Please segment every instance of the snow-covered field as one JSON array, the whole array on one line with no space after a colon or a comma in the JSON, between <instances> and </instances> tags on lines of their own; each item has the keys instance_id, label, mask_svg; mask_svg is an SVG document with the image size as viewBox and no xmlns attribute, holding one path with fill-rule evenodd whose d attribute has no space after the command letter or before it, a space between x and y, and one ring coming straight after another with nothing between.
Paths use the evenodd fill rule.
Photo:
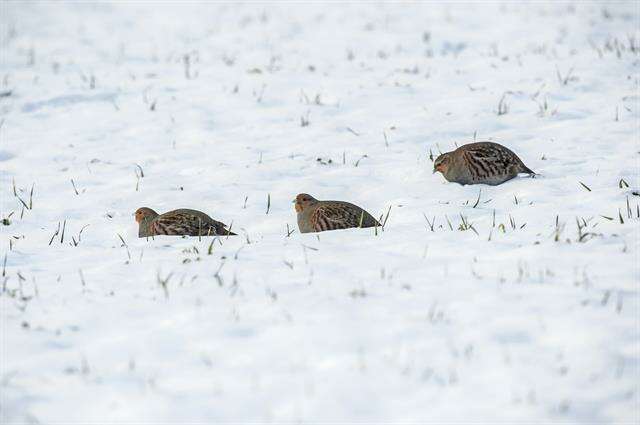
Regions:
<instances>
[{"instance_id":1,"label":"snow-covered field","mask_svg":"<svg viewBox=\"0 0 640 425\"><path fill-rule=\"evenodd\" d=\"M514 422L631 423L640 421L640 236L639 127L640 13L638 3L363 3L359 4L75 3L0 2L0 148L2 237L0 415L1 423L190 422ZM431 156L474 140L495 140L514 150L541 177L516 179L500 186L458 186L433 173ZM291 201L298 192L357 203L376 216L390 214L384 230L365 229L300 235ZM243 236L222 239L172 238L138 239L133 212L144 205L162 212L181 207L205 210Z\"/></svg>"}]
</instances>

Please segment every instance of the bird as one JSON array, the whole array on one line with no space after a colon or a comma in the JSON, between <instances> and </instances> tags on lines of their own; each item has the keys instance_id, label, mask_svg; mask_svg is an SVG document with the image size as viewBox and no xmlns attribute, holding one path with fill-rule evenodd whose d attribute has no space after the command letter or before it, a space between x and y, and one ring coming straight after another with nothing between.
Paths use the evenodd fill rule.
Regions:
<instances>
[{"instance_id":1,"label":"bird","mask_svg":"<svg viewBox=\"0 0 640 425\"><path fill-rule=\"evenodd\" d=\"M308 194L302 193L297 195L294 200L297 217L298 226L301 233L318 232L350 228L359 228L376 227L381 225L373 216L360 207L348 202L340 201L321 201Z\"/></svg>"},{"instance_id":2,"label":"bird","mask_svg":"<svg viewBox=\"0 0 640 425\"><path fill-rule=\"evenodd\" d=\"M138 235L140 238L161 235L188 236L217 236L236 235L228 229L226 225L213 219L205 213L196 210L188 209L178 209L161 214L159 214L151 208L143 207L136 210L135 214L135 218L139 225L139 231Z\"/></svg>"},{"instance_id":3,"label":"bird","mask_svg":"<svg viewBox=\"0 0 640 425\"><path fill-rule=\"evenodd\" d=\"M439 155L434 162L433 173L441 172L447 181L458 183L462 185L473 184L499 185L515 177L520 173L526 173L532 176L537 174L527 167L519 157L509 149L497 143L485 141L467 144L459 147L456 150Z\"/></svg>"}]
</instances>

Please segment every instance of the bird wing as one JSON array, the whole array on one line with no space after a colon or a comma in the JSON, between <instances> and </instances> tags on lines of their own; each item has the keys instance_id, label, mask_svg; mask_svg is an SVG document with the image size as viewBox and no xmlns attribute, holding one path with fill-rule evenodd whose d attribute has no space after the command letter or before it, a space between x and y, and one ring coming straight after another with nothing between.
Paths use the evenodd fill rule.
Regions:
<instances>
[{"instance_id":1,"label":"bird wing","mask_svg":"<svg viewBox=\"0 0 640 425\"><path fill-rule=\"evenodd\" d=\"M340 229L344 229L350 227L351 218L349 214L341 208L338 208L334 206L320 206L312 213L311 220L313 226L316 231L322 231Z\"/></svg>"},{"instance_id":2,"label":"bird wing","mask_svg":"<svg viewBox=\"0 0 640 425\"><path fill-rule=\"evenodd\" d=\"M154 233L162 235L177 235L200 236L223 234L224 227L221 223L205 219L197 215L187 212L173 212L160 215L154 221L152 225Z\"/></svg>"},{"instance_id":3,"label":"bird wing","mask_svg":"<svg viewBox=\"0 0 640 425\"><path fill-rule=\"evenodd\" d=\"M491 144L478 144L478 145L464 151L463 155L467 164L477 176L485 178L493 175L506 174L512 166L518 165L518 160L512 152L506 149L502 149Z\"/></svg>"},{"instance_id":4,"label":"bird wing","mask_svg":"<svg viewBox=\"0 0 640 425\"><path fill-rule=\"evenodd\" d=\"M319 206L312 215L311 219L313 226L316 231L320 231L342 229L357 227L372 227L379 224L372 216L361 208L349 205L336 204Z\"/></svg>"},{"instance_id":5,"label":"bird wing","mask_svg":"<svg viewBox=\"0 0 640 425\"><path fill-rule=\"evenodd\" d=\"M537 174L529 169L519 157L513 151L506 147L492 142L480 142L475 144L467 150L472 156L490 164L495 164L503 169L514 168L514 172L520 172L532 174Z\"/></svg>"}]
</instances>

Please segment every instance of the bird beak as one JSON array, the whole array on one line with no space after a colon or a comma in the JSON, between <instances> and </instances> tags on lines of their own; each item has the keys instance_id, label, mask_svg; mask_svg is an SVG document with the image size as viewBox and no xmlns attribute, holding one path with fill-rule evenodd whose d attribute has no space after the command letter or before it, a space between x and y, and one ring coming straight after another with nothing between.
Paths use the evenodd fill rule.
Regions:
<instances>
[{"instance_id":1,"label":"bird beak","mask_svg":"<svg viewBox=\"0 0 640 425\"><path fill-rule=\"evenodd\" d=\"M292 203L296 203L296 199L294 199L293 198Z\"/></svg>"},{"instance_id":2,"label":"bird beak","mask_svg":"<svg viewBox=\"0 0 640 425\"><path fill-rule=\"evenodd\" d=\"M437 171L437 170L434 166L432 174L433 173L434 175Z\"/></svg>"}]
</instances>

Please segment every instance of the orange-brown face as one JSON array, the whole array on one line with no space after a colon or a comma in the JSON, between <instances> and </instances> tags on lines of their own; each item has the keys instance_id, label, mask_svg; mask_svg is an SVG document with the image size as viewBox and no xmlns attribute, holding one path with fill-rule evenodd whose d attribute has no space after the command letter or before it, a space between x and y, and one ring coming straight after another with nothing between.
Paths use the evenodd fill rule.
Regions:
<instances>
[{"instance_id":1,"label":"orange-brown face","mask_svg":"<svg viewBox=\"0 0 640 425\"><path fill-rule=\"evenodd\" d=\"M306 194L302 193L304 194L298 194L294 200L295 204L295 209L297 213L302 212L305 207L307 207L313 203L317 201L317 200L310 195Z\"/></svg>"},{"instance_id":2,"label":"orange-brown face","mask_svg":"<svg viewBox=\"0 0 640 425\"><path fill-rule=\"evenodd\" d=\"M135 214L135 218L136 222L140 223L147 217L155 215L154 211L149 208L147 208L143 207L136 210Z\"/></svg>"},{"instance_id":3,"label":"orange-brown face","mask_svg":"<svg viewBox=\"0 0 640 425\"><path fill-rule=\"evenodd\" d=\"M450 164L450 159L448 155L449 154L440 154L442 155L438 156L434 162L434 167L433 172L440 172L445 175Z\"/></svg>"}]
</instances>

